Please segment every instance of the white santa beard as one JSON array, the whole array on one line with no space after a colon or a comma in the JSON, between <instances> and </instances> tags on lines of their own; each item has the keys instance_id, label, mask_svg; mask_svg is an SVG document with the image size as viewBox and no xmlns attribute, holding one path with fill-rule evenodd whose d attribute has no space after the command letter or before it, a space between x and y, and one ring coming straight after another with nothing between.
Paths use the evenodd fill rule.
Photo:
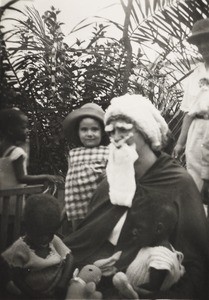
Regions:
<instances>
[{"instance_id":1,"label":"white santa beard","mask_svg":"<svg viewBox=\"0 0 209 300\"><path fill-rule=\"evenodd\" d=\"M134 163L138 157L138 155L135 149L135 144L131 145L127 145L125 142L119 149L114 144L110 143L110 150L108 162L106 171L107 173L107 178L109 185L109 194L111 203L115 205L119 205L124 206L131 207L133 198L136 190L135 174Z\"/></svg>"}]
</instances>

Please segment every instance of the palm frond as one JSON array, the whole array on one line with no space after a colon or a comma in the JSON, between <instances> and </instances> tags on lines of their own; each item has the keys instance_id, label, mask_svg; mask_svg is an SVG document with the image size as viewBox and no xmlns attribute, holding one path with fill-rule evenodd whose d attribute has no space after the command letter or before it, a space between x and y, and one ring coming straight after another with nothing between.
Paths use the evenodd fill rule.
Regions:
<instances>
[{"instance_id":1,"label":"palm frond","mask_svg":"<svg viewBox=\"0 0 209 300\"><path fill-rule=\"evenodd\" d=\"M20 10L16 8L15 8L12 6L20 0L12 0L10 1L4 5L2 6L0 6L0 19L1 21L2 17L4 14L6 10L13 10L19 12L20 12Z\"/></svg>"}]
</instances>

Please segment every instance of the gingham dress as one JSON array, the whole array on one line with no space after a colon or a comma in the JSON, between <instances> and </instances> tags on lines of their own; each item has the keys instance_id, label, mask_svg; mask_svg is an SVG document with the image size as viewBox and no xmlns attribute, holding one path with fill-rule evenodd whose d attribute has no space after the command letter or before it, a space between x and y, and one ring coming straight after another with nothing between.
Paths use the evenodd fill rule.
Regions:
<instances>
[{"instance_id":1,"label":"gingham dress","mask_svg":"<svg viewBox=\"0 0 209 300\"><path fill-rule=\"evenodd\" d=\"M98 146L100 147L88 148L82 147L70 150L69 155L69 167L68 172L66 177L65 190L65 207L68 219L69 220L74 220L83 219L87 212L89 203L95 190L100 182L104 176L109 151L107 146Z\"/></svg>"}]
</instances>

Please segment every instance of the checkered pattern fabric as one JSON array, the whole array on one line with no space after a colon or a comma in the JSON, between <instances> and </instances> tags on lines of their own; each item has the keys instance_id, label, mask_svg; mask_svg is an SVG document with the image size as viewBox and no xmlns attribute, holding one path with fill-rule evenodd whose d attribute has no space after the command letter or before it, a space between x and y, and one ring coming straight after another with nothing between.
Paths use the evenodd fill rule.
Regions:
<instances>
[{"instance_id":1,"label":"checkered pattern fabric","mask_svg":"<svg viewBox=\"0 0 209 300\"><path fill-rule=\"evenodd\" d=\"M97 147L91 148L86 148L82 147L70 150L69 155L69 167L68 172L66 177L65 190L65 207L68 219L73 220L83 219L87 213L89 201L90 201L94 192L98 186L104 175L105 170L108 157L109 149L107 146L101 146Z\"/></svg>"}]
</instances>

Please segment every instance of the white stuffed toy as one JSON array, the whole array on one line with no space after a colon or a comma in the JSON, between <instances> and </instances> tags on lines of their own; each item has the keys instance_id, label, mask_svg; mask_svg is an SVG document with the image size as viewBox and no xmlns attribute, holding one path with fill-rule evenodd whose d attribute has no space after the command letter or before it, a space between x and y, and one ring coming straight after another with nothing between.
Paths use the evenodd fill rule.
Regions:
<instances>
[{"instance_id":1,"label":"white stuffed toy","mask_svg":"<svg viewBox=\"0 0 209 300\"><path fill-rule=\"evenodd\" d=\"M66 295L66 299L102 299L102 295L100 292L96 291L96 286L99 282L101 279L102 273L100 269L97 266L93 265L85 265L80 272L77 268L74 272L73 277L70 282L70 286L69 287Z\"/></svg>"}]
</instances>

